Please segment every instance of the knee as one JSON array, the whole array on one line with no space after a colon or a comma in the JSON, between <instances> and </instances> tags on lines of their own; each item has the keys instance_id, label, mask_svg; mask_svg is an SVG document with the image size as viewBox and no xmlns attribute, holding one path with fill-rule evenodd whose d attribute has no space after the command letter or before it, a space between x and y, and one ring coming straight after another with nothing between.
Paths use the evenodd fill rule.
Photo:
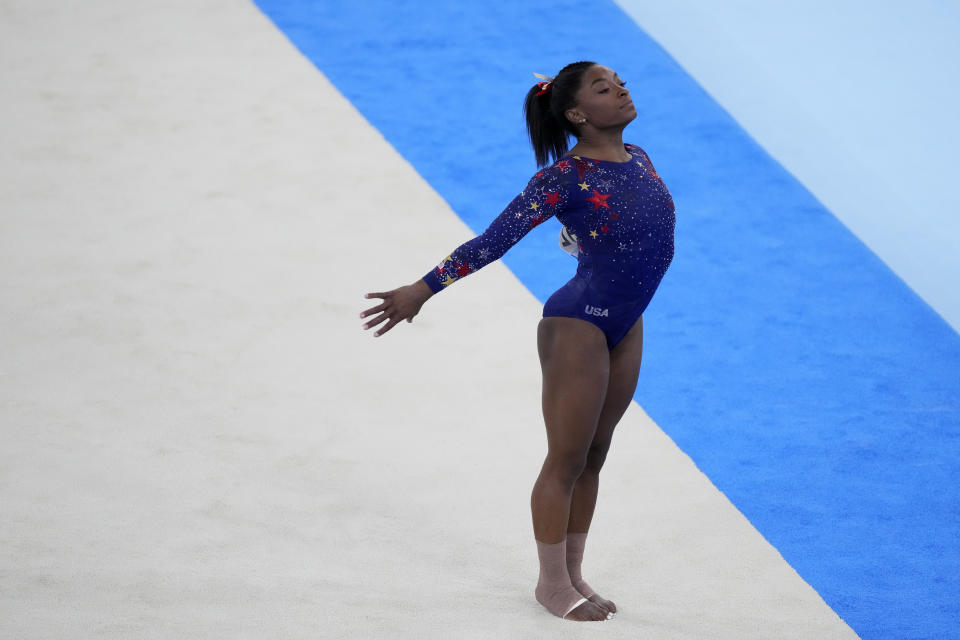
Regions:
<instances>
[{"instance_id":1,"label":"knee","mask_svg":"<svg viewBox=\"0 0 960 640\"><path fill-rule=\"evenodd\" d=\"M609 449L610 442L593 444L588 451L585 462L584 470L589 473L598 474L603 466Z\"/></svg>"},{"instance_id":2,"label":"knee","mask_svg":"<svg viewBox=\"0 0 960 640\"><path fill-rule=\"evenodd\" d=\"M544 465L544 472L560 482L567 489L572 490L577 480L583 472L587 465L587 456L581 453L576 454L552 455L548 455Z\"/></svg>"}]
</instances>

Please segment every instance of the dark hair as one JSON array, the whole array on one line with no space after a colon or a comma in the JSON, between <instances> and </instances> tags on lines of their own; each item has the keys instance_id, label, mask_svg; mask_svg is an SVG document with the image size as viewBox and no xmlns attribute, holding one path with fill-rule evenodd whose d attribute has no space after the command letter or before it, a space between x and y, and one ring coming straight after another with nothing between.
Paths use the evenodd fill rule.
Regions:
<instances>
[{"instance_id":1,"label":"dark hair","mask_svg":"<svg viewBox=\"0 0 960 640\"><path fill-rule=\"evenodd\" d=\"M539 83L531 88L525 99L524 112L527 128L538 166L547 165L551 155L555 161L569 151L568 135L578 135L578 129L565 117L565 112L576 104L575 94L579 90L584 72L597 63L589 61L582 61L569 64L558 72L546 93L540 96L535 95L542 90Z\"/></svg>"}]
</instances>

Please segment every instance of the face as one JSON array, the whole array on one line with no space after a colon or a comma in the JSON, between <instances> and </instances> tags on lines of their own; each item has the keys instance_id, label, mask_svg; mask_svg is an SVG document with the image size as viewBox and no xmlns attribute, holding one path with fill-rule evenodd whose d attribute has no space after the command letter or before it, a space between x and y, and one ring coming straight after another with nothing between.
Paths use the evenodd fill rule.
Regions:
<instances>
[{"instance_id":1,"label":"face","mask_svg":"<svg viewBox=\"0 0 960 640\"><path fill-rule=\"evenodd\" d=\"M625 87L625 82L610 68L600 65L591 67L584 73L581 86L576 95L577 105L566 112L567 118L576 125L581 125L580 120L585 119L596 128L606 128L624 126L633 120L637 114L629 93Z\"/></svg>"}]
</instances>

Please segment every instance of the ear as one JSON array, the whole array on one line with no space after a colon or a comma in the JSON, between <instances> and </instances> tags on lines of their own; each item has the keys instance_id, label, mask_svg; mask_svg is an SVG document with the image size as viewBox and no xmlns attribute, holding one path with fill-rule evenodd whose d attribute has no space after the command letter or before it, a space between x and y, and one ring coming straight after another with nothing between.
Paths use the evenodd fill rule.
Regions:
<instances>
[{"instance_id":1,"label":"ear","mask_svg":"<svg viewBox=\"0 0 960 640\"><path fill-rule=\"evenodd\" d=\"M581 120L585 118L579 110L575 109L568 109L564 114L567 119L571 123L575 125L579 125Z\"/></svg>"}]
</instances>

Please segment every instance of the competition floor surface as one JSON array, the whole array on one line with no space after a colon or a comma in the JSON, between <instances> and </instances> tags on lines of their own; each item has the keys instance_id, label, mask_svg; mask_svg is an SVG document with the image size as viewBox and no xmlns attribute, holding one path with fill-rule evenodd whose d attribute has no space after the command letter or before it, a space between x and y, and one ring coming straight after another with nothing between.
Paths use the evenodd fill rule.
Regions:
<instances>
[{"instance_id":1,"label":"competition floor surface","mask_svg":"<svg viewBox=\"0 0 960 640\"><path fill-rule=\"evenodd\" d=\"M696 56L661 11L644 24L644 2L593 2L584 21L581 2L441 3L211 0L125 3L0 1L1 109L6 125L0 132L0 348L0 504L0 638L958 638L960 346L949 293L952 263L939 259L942 280L899 271L887 230L865 239L849 205L818 193L796 156L775 155L718 96L724 89ZM677 256L645 316L645 351L638 392L614 438L584 559L584 577L621 610L611 623L578 624L551 617L533 598L537 569L528 495L545 453L534 333L544 297L569 277L574 263L556 244L556 223L528 236L504 259L432 299L417 319L377 339L359 329L364 293L410 282L492 219L534 171L518 111L532 72L551 73L573 58L597 59L627 78L640 114L624 137L646 148L677 202Z\"/></svg>"}]
</instances>

